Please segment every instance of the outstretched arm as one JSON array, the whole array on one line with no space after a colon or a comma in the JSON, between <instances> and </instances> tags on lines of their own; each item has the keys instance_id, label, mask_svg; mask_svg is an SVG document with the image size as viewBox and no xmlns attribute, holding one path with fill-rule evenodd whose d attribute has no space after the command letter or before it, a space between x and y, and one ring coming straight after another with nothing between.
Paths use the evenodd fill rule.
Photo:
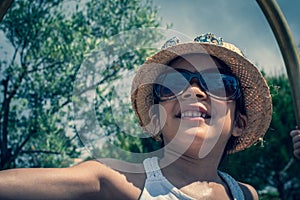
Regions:
<instances>
[{"instance_id":1,"label":"outstretched arm","mask_svg":"<svg viewBox=\"0 0 300 200\"><path fill-rule=\"evenodd\" d=\"M0 199L45 199L49 200L70 199L74 200L79 199L111 199L112 196L120 200L119 195L128 199L133 198L137 199L140 191L127 181L125 176L111 169L96 161L89 161L70 168L63 168L57 169L53 168L45 169L47 168L35 169L15 169L0 171Z\"/></svg>"},{"instance_id":2,"label":"outstretched arm","mask_svg":"<svg viewBox=\"0 0 300 200\"><path fill-rule=\"evenodd\" d=\"M88 163L84 163L77 166L69 168L57 168L23 169L17 169L5 170L0 172L0 199L76 199L87 194L95 194L100 191L100 180L94 165Z\"/></svg>"},{"instance_id":3,"label":"outstretched arm","mask_svg":"<svg viewBox=\"0 0 300 200\"><path fill-rule=\"evenodd\" d=\"M290 132L290 134L292 138L293 145L294 151L294 156L299 159L300 159L300 130L294 130Z\"/></svg>"}]
</instances>

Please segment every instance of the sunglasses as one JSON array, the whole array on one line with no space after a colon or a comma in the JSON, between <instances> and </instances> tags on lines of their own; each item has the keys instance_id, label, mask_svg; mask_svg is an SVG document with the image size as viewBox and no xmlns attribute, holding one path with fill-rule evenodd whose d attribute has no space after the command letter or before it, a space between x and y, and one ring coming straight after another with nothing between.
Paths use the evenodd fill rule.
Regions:
<instances>
[{"instance_id":1,"label":"sunglasses","mask_svg":"<svg viewBox=\"0 0 300 200\"><path fill-rule=\"evenodd\" d=\"M196 79L202 90L208 95L213 98L224 101L235 100L239 98L241 94L239 82L236 77L226 70L221 68L222 69L210 69L203 71L194 73L184 69L177 69L167 72L160 74L153 85L153 94L154 100L159 101L166 101L174 99L182 94L192 84L190 84L193 79Z\"/></svg>"}]
</instances>

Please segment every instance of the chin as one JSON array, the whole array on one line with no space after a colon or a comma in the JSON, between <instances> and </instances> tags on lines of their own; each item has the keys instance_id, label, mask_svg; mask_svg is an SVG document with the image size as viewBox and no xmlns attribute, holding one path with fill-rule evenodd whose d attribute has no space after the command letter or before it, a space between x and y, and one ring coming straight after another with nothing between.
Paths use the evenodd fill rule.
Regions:
<instances>
[{"instance_id":1,"label":"chin","mask_svg":"<svg viewBox=\"0 0 300 200\"><path fill-rule=\"evenodd\" d=\"M185 135L178 136L174 138L173 139L173 140L168 143L169 147L170 147L176 151L179 152L184 153L188 152L188 154L194 154L198 156L198 153L202 145L204 140L202 136L200 138L199 135L191 134L183 134ZM194 152L196 153L193 153Z\"/></svg>"}]
</instances>

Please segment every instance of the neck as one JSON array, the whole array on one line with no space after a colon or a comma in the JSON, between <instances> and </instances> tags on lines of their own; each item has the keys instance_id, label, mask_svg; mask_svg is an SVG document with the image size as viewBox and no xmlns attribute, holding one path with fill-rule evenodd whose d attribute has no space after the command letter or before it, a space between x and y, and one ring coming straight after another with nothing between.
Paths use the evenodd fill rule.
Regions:
<instances>
[{"instance_id":1,"label":"neck","mask_svg":"<svg viewBox=\"0 0 300 200\"><path fill-rule=\"evenodd\" d=\"M215 157L213 152L205 157L200 159L201 158L196 158L185 154L181 155L177 154L177 153L166 148L164 153L164 157L161 159L160 164L161 168L163 168L164 173L167 177L174 176L174 175L181 179L184 179L189 182L192 181L208 181L219 182L220 180L217 172L219 163L221 159L220 155Z\"/></svg>"}]
</instances>

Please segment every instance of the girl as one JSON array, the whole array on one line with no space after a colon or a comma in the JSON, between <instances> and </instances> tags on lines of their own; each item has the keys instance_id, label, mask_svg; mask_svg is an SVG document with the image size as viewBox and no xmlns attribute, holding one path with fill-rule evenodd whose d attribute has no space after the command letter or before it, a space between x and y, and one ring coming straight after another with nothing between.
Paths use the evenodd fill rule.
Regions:
<instances>
[{"instance_id":1,"label":"girl","mask_svg":"<svg viewBox=\"0 0 300 200\"><path fill-rule=\"evenodd\" d=\"M73 167L61 169L16 169L0 172L0 199L7 199L172 199L258 199L257 193L253 187L244 183L237 182L229 175L218 170L218 166L224 154L240 151L250 146L256 142L265 134L271 120L272 107L269 89L263 77L254 65L244 57L240 50L233 45L225 42L211 34L206 34L198 37L192 42L180 44L176 37L166 42L162 50L150 57L138 71L133 81L131 98L133 108L141 126L154 138L163 142L163 157L153 157L145 159L142 165L132 165L130 172L115 170L97 161L87 161ZM127 165L120 161L119 165ZM135 172L146 171L143 173L132 173Z\"/></svg>"}]
</instances>

